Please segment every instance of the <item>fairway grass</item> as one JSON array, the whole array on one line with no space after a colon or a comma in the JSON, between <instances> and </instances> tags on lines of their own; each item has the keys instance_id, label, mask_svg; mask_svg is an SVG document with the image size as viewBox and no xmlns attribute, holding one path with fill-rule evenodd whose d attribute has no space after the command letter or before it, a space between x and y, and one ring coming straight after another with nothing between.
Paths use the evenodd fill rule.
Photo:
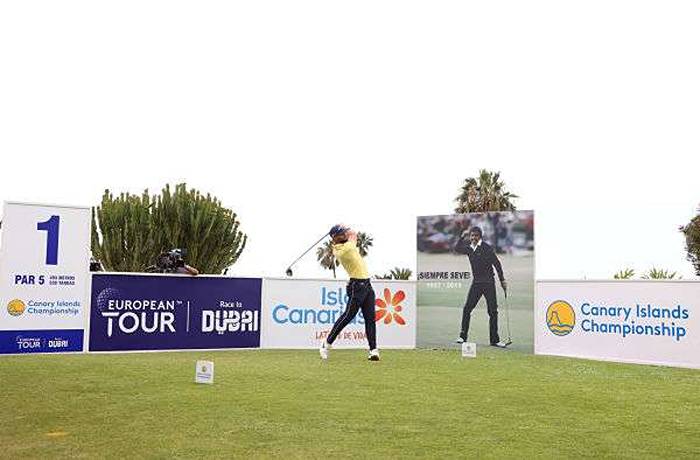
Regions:
<instances>
[{"instance_id":1,"label":"fairway grass","mask_svg":"<svg viewBox=\"0 0 700 460\"><path fill-rule=\"evenodd\" d=\"M367 363L364 350L334 350L328 363L319 361L316 351L245 351L0 357L0 442L2 458L93 457L122 458L223 457L333 458L422 457L445 458L509 458L558 457L691 458L700 456L700 371L598 362L522 354L514 351L480 348L476 359L462 359L456 350L383 351L381 363ZM215 363L215 385L193 384L196 359L212 359Z\"/></svg>"}]
</instances>

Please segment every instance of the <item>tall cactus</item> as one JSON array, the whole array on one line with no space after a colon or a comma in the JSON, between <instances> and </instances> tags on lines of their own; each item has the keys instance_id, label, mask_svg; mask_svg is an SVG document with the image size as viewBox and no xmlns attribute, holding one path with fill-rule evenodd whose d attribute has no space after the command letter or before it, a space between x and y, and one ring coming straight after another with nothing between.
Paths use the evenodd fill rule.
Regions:
<instances>
[{"instance_id":1,"label":"tall cactus","mask_svg":"<svg viewBox=\"0 0 700 460\"><path fill-rule=\"evenodd\" d=\"M101 206L93 209L93 225L92 244L93 254L100 259L107 270L141 272L149 265L153 264L158 254L173 248L187 248L186 262L204 273L220 274L239 259L248 237L239 230L240 223L235 212L223 207L220 201L209 194L205 196L193 189L188 191L185 183L176 185L173 192L167 184L160 194L150 197L147 190L140 196L122 193L117 199L107 190L103 196Z\"/></svg>"},{"instance_id":2,"label":"tall cactus","mask_svg":"<svg viewBox=\"0 0 700 460\"><path fill-rule=\"evenodd\" d=\"M154 244L150 213L151 202L147 190L140 196L122 193L116 199L109 190L105 190L100 207L91 209L93 221L91 238L93 255L101 261L105 269L112 271L141 271L154 261Z\"/></svg>"}]
</instances>

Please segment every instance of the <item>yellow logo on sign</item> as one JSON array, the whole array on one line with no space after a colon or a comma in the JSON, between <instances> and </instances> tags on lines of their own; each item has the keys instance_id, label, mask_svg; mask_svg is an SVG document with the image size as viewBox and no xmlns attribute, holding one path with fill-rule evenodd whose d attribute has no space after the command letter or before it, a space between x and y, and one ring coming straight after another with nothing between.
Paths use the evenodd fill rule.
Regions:
<instances>
[{"instance_id":1,"label":"yellow logo on sign","mask_svg":"<svg viewBox=\"0 0 700 460\"><path fill-rule=\"evenodd\" d=\"M552 303L549 307L546 314L547 326L552 333L558 336L564 336L568 334L573 330L575 323L575 314L574 310L569 303L560 300Z\"/></svg>"},{"instance_id":2,"label":"yellow logo on sign","mask_svg":"<svg viewBox=\"0 0 700 460\"><path fill-rule=\"evenodd\" d=\"M19 316L23 314L26 308L25 304L22 300L14 299L8 303L7 310L10 315L15 316Z\"/></svg>"}]
</instances>

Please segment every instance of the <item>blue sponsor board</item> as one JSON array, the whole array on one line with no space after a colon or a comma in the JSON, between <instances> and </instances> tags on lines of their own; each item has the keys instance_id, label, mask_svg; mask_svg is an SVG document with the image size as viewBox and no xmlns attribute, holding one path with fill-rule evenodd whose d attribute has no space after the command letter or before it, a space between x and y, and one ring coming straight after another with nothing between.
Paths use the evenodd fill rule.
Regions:
<instances>
[{"instance_id":1,"label":"blue sponsor board","mask_svg":"<svg viewBox=\"0 0 700 460\"><path fill-rule=\"evenodd\" d=\"M83 330L19 330L17 331L0 331L0 353L6 354L21 353L19 354L30 353L74 352L79 352L83 351Z\"/></svg>"},{"instance_id":2,"label":"blue sponsor board","mask_svg":"<svg viewBox=\"0 0 700 460\"><path fill-rule=\"evenodd\" d=\"M262 280L258 278L221 278L174 276L151 276L95 274L92 281L90 336L89 351L161 350L194 349L254 348L260 347L260 313Z\"/></svg>"}]
</instances>

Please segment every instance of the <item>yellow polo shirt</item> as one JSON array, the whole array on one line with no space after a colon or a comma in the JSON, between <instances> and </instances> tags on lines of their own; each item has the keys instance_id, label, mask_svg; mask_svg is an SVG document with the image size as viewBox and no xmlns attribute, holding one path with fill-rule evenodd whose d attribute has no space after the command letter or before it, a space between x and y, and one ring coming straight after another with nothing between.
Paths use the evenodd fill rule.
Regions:
<instances>
[{"instance_id":1,"label":"yellow polo shirt","mask_svg":"<svg viewBox=\"0 0 700 460\"><path fill-rule=\"evenodd\" d=\"M347 241L346 243L340 244L334 244L332 247L334 256L341 264L351 278L360 279L368 279L369 275L365 261L360 254L355 241Z\"/></svg>"}]
</instances>

